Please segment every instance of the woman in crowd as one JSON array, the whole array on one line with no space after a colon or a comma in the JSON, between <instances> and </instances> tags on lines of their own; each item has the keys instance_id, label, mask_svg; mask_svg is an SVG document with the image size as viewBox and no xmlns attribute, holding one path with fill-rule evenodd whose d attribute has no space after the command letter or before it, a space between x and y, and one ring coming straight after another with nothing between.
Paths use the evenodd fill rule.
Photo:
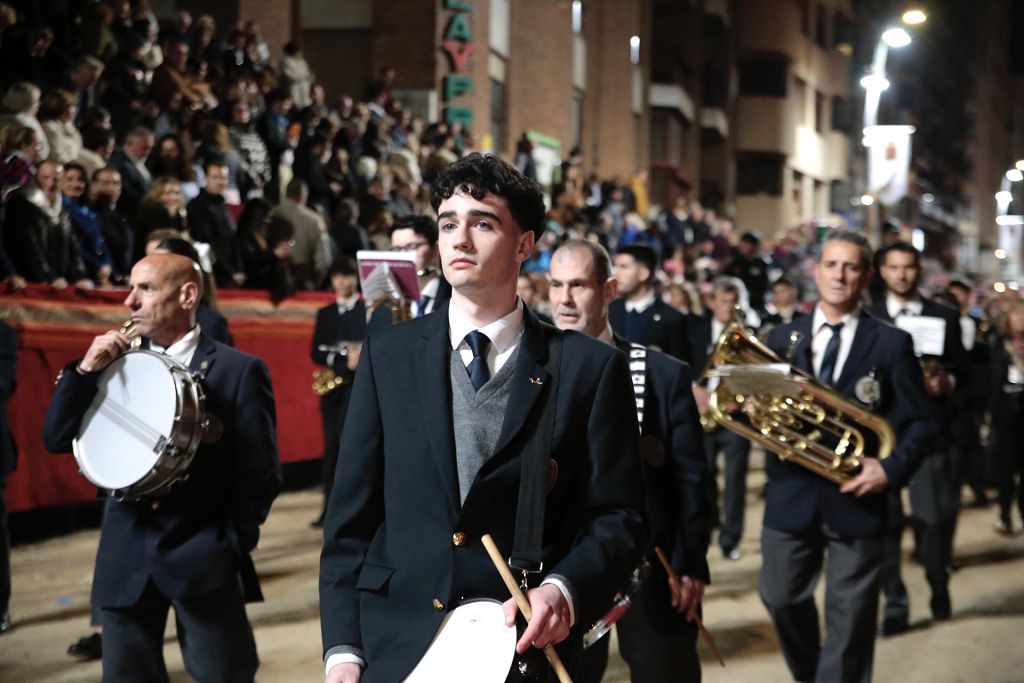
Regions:
<instances>
[{"instance_id":1,"label":"woman in crowd","mask_svg":"<svg viewBox=\"0 0 1024 683\"><path fill-rule=\"evenodd\" d=\"M74 123L77 112L76 96L68 90L58 89L47 93L39 107L38 118L46 136L50 149L49 159L61 164L66 164L78 158L82 149L82 137Z\"/></svg>"},{"instance_id":2,"label":"woman in crowd","mask_svg":"<svg viewBox=\"0 0 1024 683\"><path fill-rule=\"evenodd\" d=\"M136 244L141 246L147 242L149 233L158 228L172 228L184 233L188 233L186 203L178 179L170 176L161 176L154 180L148 192L140 204L135 225L136 231Z\"/></svg>"},{"instance_id":3,"label":"woman in crowd","mask_svg":"<svg viewBox=\"0 0 1024 683\"><path fill-rule=\"evenodd\" d=\"M275 299L284 298L294 293L295 287L290 274L291 240L294 229L288 221L271 215L272 205L262 199L252 199L239 216L238 227L238 237L246 274L246 288L269 290Z\"/></svg>"},{"instance_id":4,"label":"woman in crowd","mask_svg":"<svg viewBox=\"0 0 1024 683\"><path fill-rule=\"evenodd\" d=\"M158 141L146 164L153 178L166 176L178 180L182 194L186 203L198 196L201 184L201 169L197 169L192 162L191 155L178 134L173 133L162 136Z\"/></svg>"},{"instance_id":5,"label":"woman in crowd","mask_svg":"<svg viewBox=\"0 0 1024 683\"><path fill-rule=\"evenodd\" d=\"M0 153L4 157L0 167L0 205L4 204L10 194L30 182L36 173L36 165L37 143L35 131L29 127L16 124L2 130L0 134Z\"/></svg>"},{"instance_id":6,"label":"woman in crowd","mask_svg":"<svg viewBox=\"0 0 1024 683\"><path fill-rule=\"evenodd\" d=\"M1009 304L1005 314L999 324L999 333L991 347L991 373L989 387L993 460L997 474L999 516L994 528L1000 533L1008 535L1013 533L1012 511L1015 496L1017 509L1024 515L1024 299L1014 298Z\"/></svg>"},{"instance_id":7,"label":"woman in crowd","mask_svg":"<svg viewBox=\"0 0 1024 683\"><path fill-rule=\"evenodd\" d=\"M16 124L31 128L36 134L36 160L41 161L47 160L50 155L50 148L45 134L37 117L40 105L41 90L35 85L25 81L20 81L12 85L0 102L0 129Z\"/></svg>"},{"instance_id":8,"label":"woman in crowd","mask_svg":"<svg viewBox=\"0 0 1024 683\"><path fill-rule=\"evenodd\" d=\"M88 204L88 183L85 170L80 164L70 163L65 166L62 189L64 207L68 214L71 226L77 240L80 253L88 275L99 287L110 284L112 268L111 257L107 249L96 214Z\"/></svg>"}]
</instances>

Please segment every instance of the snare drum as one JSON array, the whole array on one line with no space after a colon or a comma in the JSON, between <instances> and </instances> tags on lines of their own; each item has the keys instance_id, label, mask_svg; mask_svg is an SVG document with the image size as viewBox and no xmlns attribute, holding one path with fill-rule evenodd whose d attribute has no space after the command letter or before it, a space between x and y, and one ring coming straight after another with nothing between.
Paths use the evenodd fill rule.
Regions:
<instances>
[{"instance_id":1,"label":"snare drum","mask_svg":"<svg viewBox=\"0 0 1024 683\"><path fill-rule=\"evenodd\" d=\"M113 498L127 500L155 497L165 493L176 482L185 477L206 430L205 396L197 375L168 356L145 350L134 350L121 355L104 369L98 380L98 392L83 419L72 448L83 476Z\"/></svg>"}]
</instances>

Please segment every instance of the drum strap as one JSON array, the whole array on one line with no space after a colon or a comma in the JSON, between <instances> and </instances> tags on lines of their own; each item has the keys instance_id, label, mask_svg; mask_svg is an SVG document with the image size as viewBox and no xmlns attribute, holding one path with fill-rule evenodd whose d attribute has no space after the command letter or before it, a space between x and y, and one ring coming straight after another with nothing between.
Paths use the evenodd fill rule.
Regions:
<instances>
[{"instance_id":1,"label":"drum strap","mask_svg":"<svg viewBox=\"0 0 1024 683\"><path fill-rule=\"evenodd\" d=\"M549 474L549 462L558 385L562 355L562 335L555 335L550 348L551 362L548 367L552 378L548 385L548 392L538 426L523 455L513 550L509 562L510 567L523 573L524 583L527 574L539 572L543 569L542 557L545 499Z\"/></svg>"},{"instance_id":2,"label":"drum strap","mask_svg":"<svg viewBox=\"0 0 1024 683\"><path fill-rule=\"evenodd\" d=\"M629 370L633 387L636 407L638 424L641 431L643 427L645 399L647 391L646 378L647 349L643 346L635 343L631 343L629 353Z\"/></svg>"}]
</instances>

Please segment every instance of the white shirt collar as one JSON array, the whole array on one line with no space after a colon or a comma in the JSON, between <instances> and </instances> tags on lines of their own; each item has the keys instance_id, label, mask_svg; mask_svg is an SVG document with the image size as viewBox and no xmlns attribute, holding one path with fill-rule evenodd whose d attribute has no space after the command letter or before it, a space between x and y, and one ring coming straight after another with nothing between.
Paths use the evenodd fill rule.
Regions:
<instances>
[{"instance_id":1,"label":"white shirt collar","mask_svg":"<svg viewBox=\"0 0 1024 683\"><path fill-rule=\"evenodd\" d=\"M654 291L650 291L644 298L636 301L626 300L625 307L627 312L635 312L642 313L655 303L656 295Z\"/></svg>"},{"instance_id":2,"label":"white shirt collar","mask_svg":"<svg viewBox=\"0 0 1024 683\"><path fill-rule=\"evenodd\" d=\"M477 329L486 335L498 354L502 354L516 344L524 329L524 306L522 300L517 297L515 308L509 313L497 320L478 328L460 312L456 306L450 305L448 309L451 348L457 349L464 343L464 339L467 334Z\"/></svg>"},{"instance_id":3,"label":"white shirt collar","mask_svg":"<svg viewBox=\"0 0 1024 683\"><path fill-rule=\"evenodd\" d=\"M822 329L824 325L828 322L824 314L821 310L820 306L815 306L812 325L812 335L817 335ZM850 327L858 321L860 316L860 306L843 316L839 322L843 324L845 329Z\"/></svg>"},{"instance_id":4,"label":"white shirt collar","mask_svg":"<svg viewBox=\"0 0 1024 683\"><path fill-rule=\"evenodd\" d=\"M886 309L890 317L894 319L904 310L915 316L920 316L923 309L923 303L919 296L915 295L914 299L904 302L900 302L891 292L887 292L886 297Z\"/></svg>"},{"instance_id":5,"label":"white shirt collar","mask_svg":"<svg viewBox=\"0 0 1024 683\"><path fill-rule=\"evenodd\" d=\"M339 312L343 313L353 308L359 300L359 294L355 294L346 299L341 298L337 298L336 301L339 311Z\"/></svg>"},{"instance_id":6,"label":"white shirt collar","mask_svg":"<svg viewBox=\"0 0 1024 683\"><path fill-rule=\"evenodd\" d=\"M429 296L432 299L436 299L438 289L440 280L439 277L435 277L420 289L420 298Z\"/></svg>"},{"instance_id":7,"label":"white shirt collar","mask_svg":"<svg viewBox=\"0 0 1024 683\"><path fill-rule=\"evenodd\" d=\"M181 338L166 348L162 347L151 340L150 341L150 349L158 353L162 353L169 356L176 361L187 367L191 362L193 356L198 347L201 333L201 327L197 324Z\"/></svg>"}]
</instances>

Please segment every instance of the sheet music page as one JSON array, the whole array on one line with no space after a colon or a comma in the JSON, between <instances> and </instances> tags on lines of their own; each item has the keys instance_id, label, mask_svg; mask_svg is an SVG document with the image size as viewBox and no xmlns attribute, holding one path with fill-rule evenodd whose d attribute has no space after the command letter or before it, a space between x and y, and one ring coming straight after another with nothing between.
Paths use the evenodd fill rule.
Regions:
<instances>
[{"instance_id":1,"label":"sheet music page","mask_svg":"<svg viewBox=\"0 0 1024 683\"><path fill-rule=\"evenodd\" d=\"M942 356L944 352L944 347L946 327L946 321L941 318L929 316L898 316L895 320L896 327L905 330L912 336L915 352L919 356Z\"/></svg>"},{"instance_id":2,"label":"sheet music page","mask_svg":"<svg viewBox=\"0 0 1024 683\"><path fill-rule=\"evenodd\" d=\"M365 301L374 302L385 294L404 300L418 300L420 296L419 282L416 273L416 254L412 252L398 252L361 250L357 252L357 259L362 292Z\"/></svg>"}]
</instances>

